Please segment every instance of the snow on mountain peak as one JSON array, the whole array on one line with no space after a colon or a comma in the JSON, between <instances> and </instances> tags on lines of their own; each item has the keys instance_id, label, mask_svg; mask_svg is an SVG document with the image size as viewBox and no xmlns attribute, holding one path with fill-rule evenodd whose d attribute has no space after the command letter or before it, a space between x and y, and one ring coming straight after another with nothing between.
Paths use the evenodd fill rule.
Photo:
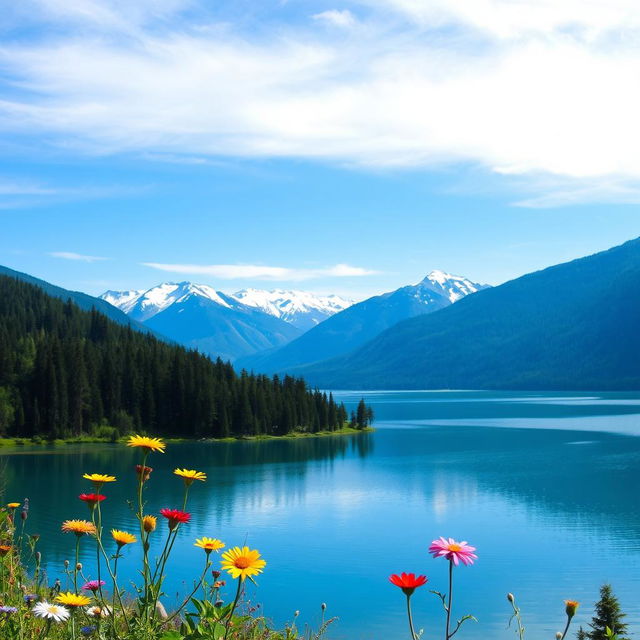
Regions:
<instances>
[{"instance_id":1,"label":"snow on mountain peak","mask_svg":"<svg viewBox=\"0 0 640 640\"><path fill-rule=\"evenodd\" d=\"M426 286L433 290L444 292L449 299L451 303L453 303L469 294L474 293L487 287L486 285L475 283L464 277L450 274L440 270L432 270L417 287Z\"/></svg>"},{"instance_id":2,"label":"snow on mountain peak","mask_svg":"<svg viewBox=\"0 0 640 640\"><path fill-rule=\"evenodd\" d=\"M279 318L300 328L307 329L318 324L328 317L352 305L355 301L343 298L336 295L321 296L308 292L296 290L264 290L249 288L234 293L231 297L243 304L260 309L264 312Z\"/></svg>"}]
</instances>

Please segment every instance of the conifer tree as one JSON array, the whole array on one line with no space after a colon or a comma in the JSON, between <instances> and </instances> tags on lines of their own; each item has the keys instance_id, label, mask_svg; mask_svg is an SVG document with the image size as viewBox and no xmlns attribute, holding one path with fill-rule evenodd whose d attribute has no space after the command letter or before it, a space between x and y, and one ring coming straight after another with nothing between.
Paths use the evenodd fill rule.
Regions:
<instances>
[{"instance_id":1,"label":"conifer tree","mask_svg":"<svg viewBox=\"0 0 640 640\"><path fill-rule=\"evenodd\" d=\"M617 640L630 640L623 635L626 633L628 625L622 621L627 615L622 612L618 599L613 593L611 585L605 583L600 589L600 599L595 605L595 613L589 626L590 630L585 632L581 627L577 634L578 640L607 640L608 636L607 631L607 627L617 636Z\"/></svg>"}]
</instances>

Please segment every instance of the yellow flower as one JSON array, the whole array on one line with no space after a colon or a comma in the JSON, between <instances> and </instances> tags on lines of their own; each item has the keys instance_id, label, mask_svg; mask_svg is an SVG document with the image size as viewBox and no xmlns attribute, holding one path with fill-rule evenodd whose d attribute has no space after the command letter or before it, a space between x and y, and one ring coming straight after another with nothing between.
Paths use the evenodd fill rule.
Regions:
<instances>
[{"instance_id":1,"label":"yellow flower","mask_svg":"<svg viewBox=\"0 0 640 640\"><path fill-rule=\"evenodd\" d=\"M166 444L160 439L137 435L129 436L129 440L126 446L143 448L147 454L148 453L157 451L163 454Z\"/></svg>"},{"instance_id":2,"label":"yellow flower","mask_svg":"<svg viewBox=\"0 0 640 640\"><path fill-rule=\"evenodd\" d=\"M83 474L83 478L91 481L94 485L97 491L99 491L105 483L115 482L117 480L114 476L102 474L92 473L94 474L87 474Z\"/></svg>"},{"instance_id":3,"label":"yellow flower","mask_svg":"<svg viewBox=\"0 0 640 640\"><path fill-rule=\"evenodd\" d=\"M69 592L62 592L56 597L56 601L64 605L71 607L76 607L85 606L90 603L90 599L86 596Z\"/></svg>"},{"instance_id":4,"label":"yellow flower","mask_svg":"<svg viewBox=\"0 0 640 640\"><path fill-rule=\"evenodd\" d=\"M207 477L205 473L194 470L182 469L175 469L173 473L178 476L183 478L186 486L190 486L194 480L205 481Z\"/></svg>"},{"instance_id":5,"label":"yellow flower","mask_svg":"<svg viewBox=\"0 0 640 640\"><path fill-rule=\"evenodd\" d=\"M21 504L22 503L16 502L10 502L12 503L8 503L7 506L10 509L14 509L18 508Z\"/></svg>"},{"instance_id":6,"label":"yellow flower","mask_svg":"<svg viewBox=\"0 0 640 640\"><path fill-rule=\"evenodd\" d=\"M61 528L63 532L71 532L79 536L86 534L96 534L96 528L94 524L88 521L84 520L67 520L63 522L63 523Z\"/></svg>"},{"instance_id":7,"label":"yellow flower","mask_svg":"<svg viewBox=\"0 0 640 640\"><path fill-rule=\"evenodd\" d=\"M226 570L234 578L239 578L242 580L249 576L257 575L261 573L266 563L261 557L260 553L256 550L251 550L246 546L242 547L234 547L222 554L222 569Z\"/></svg>"},{"instance_id":8,"label":"yellow flower","mask_svg":"<svg viewBox=\"0 0 640 640\"><path fill-rule=\"evenodd\" d=\"M211 553L213 551L217 551L224 548L225 544L221 540L207 537L202 537L204 538L196 539L194 546L204 549L207 554Z\"/></svg>"},{"instance_id":9,"label":"yellow flower","mask_svg":"<svg viewBox=\"0 0 640 640\"><path fill-rule=\"evenodd\" d=\"M142 523L144 531L148 533L152 532L156 529L157 521L157 517L149 515L145 515L143 518Z\"/></svg>"},{"instance_id":10,"label":"yellow flower","mask_svg":"<svg viewBox=\"0 0 640 640\"><path fill-rule=\"evenodd\" d=\"M111 535L118 545L119 548L127 544L134 543L138 540L134 535L127 532L114 529L111 530Z\"/></svg>"}]
</instances>

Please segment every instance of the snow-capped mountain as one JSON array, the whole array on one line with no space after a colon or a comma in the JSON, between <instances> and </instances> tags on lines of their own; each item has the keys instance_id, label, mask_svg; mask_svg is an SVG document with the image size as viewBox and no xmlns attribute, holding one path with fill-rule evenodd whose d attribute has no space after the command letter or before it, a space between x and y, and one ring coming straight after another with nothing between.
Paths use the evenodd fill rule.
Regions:
<instances>
[{"instance_id":1,"label":"snow-capped mountain","mask_svg":"<svg viewBox=\"0 0 640 640\"><path fill-rule=\"evenodd\" d=\"M341 311L354 304L353 300L342 298L336 295L321 296L308 292L296 290L289 291L278 289L269 291L251 288L242 290L232 294L232 297L246 305L254 307L283 320L303 330L307 330L317 325L332 315Z\"/></svg>"},{"instance_id":2,"label":"snow-capped mountain","mask_svg":"<svg viewBox=\"0 0 640 640\"><path fill-rule=\"evenodd\" d=\"M200 285L188 282L164 283L145 291L107 291L99 297L119 308L132 318L159 333L183 345L197 349L212 356L232 360L255 352L280 347L301 334L300 329L255 307L247 305L207 285Z\"/></svg>"},{"instance_id":3,"label":"snow-capped mountain","mask_svg":"<svg viewBox=\"0 0 640 640\"><path fill-rule=\"evenodd\" d=\"M171 283L167 282L147 290L111 291L104 292L100 297L123 311L138 321L144 322L176 303L183 302L191 296L197 296L210 300L227 308L234 306L225 297L210 286L194 284L189 282Z\"/></svg>"},{"instance_id":4,"label":"snow-capped mountain","mask_svg":"<svg viewBox=\"0 0 640 640\"><path fill-rule=\"evenodd\" d=\"M488 286L472 282L466 278L436 270L431 272L418 284L405 286L393 291L359 302L332 316L291 342L269 353L256 353L240 360L239 365L262 372L281 372L345 354L364 344L395 324L413 317L430 313L451 305L462 298Z\"/></svg>"}]
</instances>

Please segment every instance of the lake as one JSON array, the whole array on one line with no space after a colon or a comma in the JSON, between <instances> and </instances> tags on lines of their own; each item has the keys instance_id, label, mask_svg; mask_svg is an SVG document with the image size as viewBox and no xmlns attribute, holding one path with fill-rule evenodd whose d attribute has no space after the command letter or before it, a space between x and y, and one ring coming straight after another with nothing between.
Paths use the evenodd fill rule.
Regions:
<instances>
[{"instance_id":1,"label":"lake","mask_svg":"<svg viewBox=\"0 0 640 640\"><path fill-rule=\"evenodd\" d=\"M471 640L515 638L514 629L506 629L510 611L505 594L514 591L522 608L528 638L552 638L564 623L564 598L582 602L575 623L588 623L601 583L611 581L631 624L640 629L640 514L637 508L640 462L640 394L615 393L361 392L335 394L352 407L363 395L376 411L376 432L359 435L256 442L169 444L166 455L152 454L149 463L154 469L148 489L148 512L181 505L182 481L170 473L177 465L207 472L207 484L195 483L190 494L191 523L183 528L171 566L169 606L202 567L203 553L191 545L196 536L219 537L229 545L246 543L259 549L269 564L250 597L279 625L300 610L300 620L318 625L321 602L327 603L327 616L339 616L328 637L337 639L391 639L407 637L403 594L386 580L390 573L405 571L427 574L430 588L446 591L447 562L431 559L426 550L431 540L441 535L467 540L479 550L475 566L457 568L455 614L474 613L479 622L468 622L455 638ZM6 501L31 498L27 531L41 533L41 547L51 583L67 558L72 559L74 540L59 531L63 519L86 517L88 511L76 496L91 487L81 477L85 471L116 474L118 482L104 488L103 514L106 525L135 532L136 526L124 500L134 495L136 452L121 445L71 445L54 447L23 447L0 451L7 478ZM443 614L437 598L422 587L413 598L415 622L428 638L442 637ZM134 579L139 548L126 548L121 570ZM83 561L90 572L94 552L89 540L83 541Z\"/></svg>"}]
</instances>

